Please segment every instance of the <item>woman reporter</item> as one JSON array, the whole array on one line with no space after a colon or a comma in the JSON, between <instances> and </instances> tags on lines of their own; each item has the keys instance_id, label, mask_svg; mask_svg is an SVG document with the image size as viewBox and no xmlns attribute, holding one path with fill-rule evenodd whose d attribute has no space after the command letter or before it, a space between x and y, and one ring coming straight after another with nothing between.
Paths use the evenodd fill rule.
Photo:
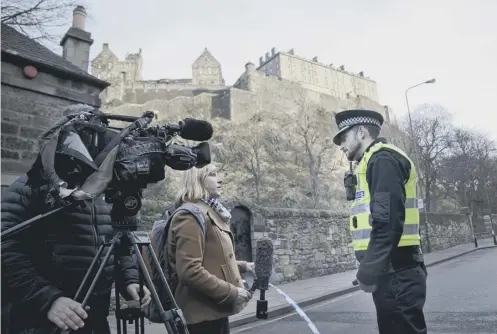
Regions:
<instances>
[{"instance_id":1,"label":"woman reporter","mask_svg":"<svg viewBox=\"0 0 497 334\"><path fill-rule=\"evenodd\" d=\"M189 203L200 209L205 221L205 238L201 226L194 215L186 211L178 211L172 219L167 242L170 266L177 274L178 284L175 294L175 298L185 317L190 333L194 334L199 333L225 334L229 333L229 321L228 317L241 311L252 297L251 293L244 289L240 273L253 270L253 263L248 263L244 261L237 261L234 254L233 236L229 226L231 216L229 212L218 200L222 192L222 182L217 173L217 169L212 163L200 169L193 168L184 172L180 191L177 196L176 207Z\"/></svg>"}]
</instances>

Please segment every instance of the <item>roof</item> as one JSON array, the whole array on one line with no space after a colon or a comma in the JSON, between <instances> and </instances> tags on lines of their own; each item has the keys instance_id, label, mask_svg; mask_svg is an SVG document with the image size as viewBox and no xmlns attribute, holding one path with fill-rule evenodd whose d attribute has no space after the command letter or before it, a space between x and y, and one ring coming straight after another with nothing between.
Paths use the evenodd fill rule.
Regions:
<instances>
[{"instance_id":1,"label":"roof","mask_svg":"<svg viewBox=\"0 0 497 334\"><path fill-rule=\"evenodd\" d=\"M219 66L220 66L220 62L213 56L207 48L205 48L201 55L195 60L193 64L195 65L196 64L201 63L201 66L205 65L205 63L214 63Z\"/></svg>"},{"instance_id":2,"label":"roof","mask_svg":"<svg viewBox=\"0 0 497 334\"><path fill-rule=\"evenodd\" d=\"M29 62L38 64L38 65L54 72L58 72L64 74L72 79L82 80L101 88L109 87L110 83L99 79L86 72L59 55L53 52L44 46L6 24L1 23L1 40L2 60L13 59L22 59Z\"/></svg>"}]
</instances>

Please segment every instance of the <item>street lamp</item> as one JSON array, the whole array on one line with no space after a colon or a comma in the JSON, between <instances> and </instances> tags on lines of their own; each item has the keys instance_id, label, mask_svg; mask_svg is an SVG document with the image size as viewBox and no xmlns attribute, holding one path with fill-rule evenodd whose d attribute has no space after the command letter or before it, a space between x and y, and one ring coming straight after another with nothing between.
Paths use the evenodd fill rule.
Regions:
<instances>
[{"instance_id":1,"label":"street lamp","mask_svg":"<svg viewBox=\"0 0 497 334\"><path fill-rule=\"evenodd\" d=\"M411 115L410 110L408 95L409 90L424 84L431 84L436 82L435 78L431 79L423 82L410 87L406 89L405 94L406 101L409 121L409 125L411 134L411 138L413 138L414 134ZM420 167L419 162L419 158L417 148L417 143L414 143L415 162L418 172ZM428 232L426 232L427 241L427 249L429 253L431 250L431 244L429 240ZM419 182L416 182L417 189L417 193L423 198ZM425 213L424 223L427 227L427 217ZM423 199L421 199L421 203L424 203ZM421 238L421 228L419 232ZM421 248L423 248L422 241L421 243ZM419 200L418 202L418 209L419 207ZM423 209L424 211L424 204Z\"/></svg>"},{"instance_id":2,"label":"street lamp","mask_svg":"<svg viewBox=\"0 0 497 334\"><path fill-rule=\"evenodd\" d=\"M408 91L412 89L419 86L426 84L432 84L436 82L435 78L428 80L410 87L406 89L405 94L406 101L408 114L410 131L411 133L411 137L413 137L414 133L412 121L410 109L408 97ZM417 143L415 143L414 147L414 151L416 163L417 167L420 168L419 161L419 157L417 149ZM421 189L419 186L419 182L418 184L418 192L421 196Z\"/></svg>"}]
</instances>

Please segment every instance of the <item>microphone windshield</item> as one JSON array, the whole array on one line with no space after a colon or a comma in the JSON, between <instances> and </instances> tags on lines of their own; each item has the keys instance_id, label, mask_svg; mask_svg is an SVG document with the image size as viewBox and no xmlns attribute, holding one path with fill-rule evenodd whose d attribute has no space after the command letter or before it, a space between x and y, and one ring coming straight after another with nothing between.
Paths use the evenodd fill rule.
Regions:
<instances>
[{"instance_id":1,"label":"microphone windshield","mask_svg":"<svg viewBox=\"0 0 497 334\"><path fill-rule=\"evenodd\" d=\"M210 140L213 134L213 130L212 126L208 121L198 120L190 118L185 118L182 122L181 137L185 139L197 141L205 141Z\"/></svg>"},{"instance_id":2,"label":"microphone windshield","mask_svg":"<svg viewBox=\"0 0 497 334\"><path fill-rule=\"evenodd\" d=\"M269 279L272 273L273 255L273 245L270 239L266 238L262 238L257 240L256 247L256 251L254 264L255 268L255 272L258 279Z\"/></svg>"}]
</instances>

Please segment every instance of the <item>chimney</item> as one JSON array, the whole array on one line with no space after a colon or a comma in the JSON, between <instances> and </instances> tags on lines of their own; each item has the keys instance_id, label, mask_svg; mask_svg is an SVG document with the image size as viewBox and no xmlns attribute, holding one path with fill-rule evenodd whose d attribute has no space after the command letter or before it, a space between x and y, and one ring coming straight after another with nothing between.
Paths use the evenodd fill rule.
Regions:
<instances>
[{"instance_id":1,"label":"chimney","mask_svg":"<svg viewBox=\"0 0 497 334\"><path fill-rule=\"evenodd\" d=\"M259 59L259 65L263 65L264 61L263 57L262 55Z\"/></svg>"},{"instance_id":2,"label":"chimney","mask_svg":"<svg viewBox=\"0 0 497 334\"><path fill-rule=\"evenodd\" d=\"M265 60L268 61L270 59L270 55L269 52L266 52L265 56Z\"/></svg>"},{"instance_id":3,"label":"chimney","mask_svg":"<svg viewBox=\"0 0 497 334\"><path fill-rule=\"evenodd\" d=\"M272 47L271 52L273 57L276 53L276 51L275 47Z\"/></svg>"},{"instance_id":4,"label":"chimney","mask_svg":"<svg viewBox=\"0 0 497 334\"><path fill-rule=\"evenodd\" d=\"M109 44L107 43L103 43L103 46L102 51L109 51Z\"/></svg>"},{"instance_id":5,"label":"chimney","mask_svg":"<svg viewBox=\"0 0 497 334\"><path fill-rule=\"evenodd\" d=\"M62 39L60 43L63 49L63 57L76 66L88 73L88 71L90 52L90 46L94 43L90 33L84 30L85 28L87 14L83 6L77 6L73 12L73 23ZM105 50L105 43L104 48Z\"/></svg>"},{"instance_id":6,"label":"chimney","mask_svg":"<svg viewBox=\"0 0 497 334\"><path fill-rule=\"evenodd\" d=\"M362 71L358 73L360 74L359 75L362 77L364 77L364 72Z\"/></svg>"},{"instance_id":7,"label":"chimney","mask_svg":"<svg viewBox=\"0 0 497 334\"><path fill-rule=\"evenodd\" d=\"M318 58L316 55L312 60L317 63L318 62Z\"/></svg>"}]
</instances>

